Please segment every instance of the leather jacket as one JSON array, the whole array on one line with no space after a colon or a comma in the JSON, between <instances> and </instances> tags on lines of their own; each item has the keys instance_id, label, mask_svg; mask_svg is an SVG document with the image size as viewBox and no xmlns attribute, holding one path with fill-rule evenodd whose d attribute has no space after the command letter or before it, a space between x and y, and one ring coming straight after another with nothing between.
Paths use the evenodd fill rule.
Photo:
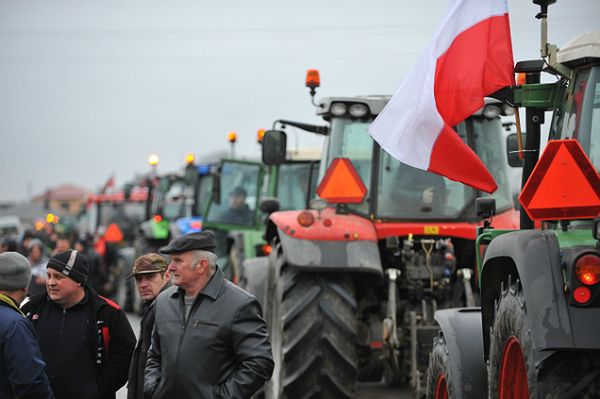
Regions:
<instances>
[{"instance_id":1,"label":"leather jacket","mask_svg":"<svg viewBox=\"0 0 600 399\"><path fill-rule=\"evenodd\" d=\"M260 305L256 298L224 278L222 271L218 268L203 290L198 294L187 318L185 317L184 290L174 286L159 295L156 301L155 327L153 331L151 347L147 358L144 392L146 398L161 399L176 398L180 399L195 398L249 398L271 377L273 362L270 344Z\"/></svg>"}]
</instances>

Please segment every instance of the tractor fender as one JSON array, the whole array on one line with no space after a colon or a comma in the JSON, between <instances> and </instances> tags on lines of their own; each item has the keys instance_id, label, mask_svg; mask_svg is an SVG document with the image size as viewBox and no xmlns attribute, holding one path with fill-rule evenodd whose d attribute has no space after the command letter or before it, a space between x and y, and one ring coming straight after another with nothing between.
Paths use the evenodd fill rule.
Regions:
<instances>
[{"instance_id":1,"label":"tractor fender","mask_svg":"<svg viewBox=\"0 0 600 399\"><path fill-rule=\"evenodd\" d=\"M563 271L561 263L561 252L557 236L552 231L530 230L523 230L503 234L492 240L487 249L484 260L481 278L481 298L484 344L487 359L489 344L489 329L493 320L495 300L500 297L501 285L507 283L509 274L513 280L519 279L521 283L533 345L535 350L578 349L600 349L600 342L597 338L598 324L598 310L590 314L590 309L583 309L569 306L564 289ZM583 314L587 311L587 317Z\"/></svg>"},{"instance_id":2,"label":"tractor fender","mask_svg":"<svg viewBox=\"0 0 600 399\"><path fill-rule=\"evenodd\" d=\"M383 272L377 241L357 240L333 241L301 239L290 236L278 228L278 235L286 262L296 267L313 271L343 271L372 273L382 276Z\"/></svg>"},{"instance_id":3,"label":"tractor fender","mask_svg":"<svg viewBox=\"0 0 600 399\"><path fill-rule=\"evenodd\" d=\"M450 376L445 376L450 378L449 385L460 389L453 390L455 399L479 399L487 396L487 371L483 351L483 341L481 333L481 309L475 308L460 308L437 310L434 317L440 327L445 340L448 353L449 370L453 370Z\"/></svg>"},{"instance_id":4,"label":"tractor fender","mask_svg":"<svg viewBox=\"0 0 600 399\"><path fill-rule=\"evenodd\" d=\"M314 217L314 223L308 227L300 225L297 219L300 212L296 211L277 212L271 215L268 222L266 238L269 242L273 242L276 236L281 244L286 261L296 267L316 271L345 271L374 273L381 276L383 272L375 227L369 219L351 214L337 214L333 208L328 208L319 212L313 210L304 212L311 212Z\"/></svg>"},{"instance_id":5,"label":"tractor fender","mask_svg":"<svg viewBox=\"0 0 600 399\"><path fill-rule=\"evenodd\" d=\"M269 267L269 257L255 257L257 258L245 259L242 264L241 269L240 287L247 291L256 297L260 303L263 309L265 309L265 304L268 303L266 296L267 295L267 291Z\"/></svg>"}]
</instances>

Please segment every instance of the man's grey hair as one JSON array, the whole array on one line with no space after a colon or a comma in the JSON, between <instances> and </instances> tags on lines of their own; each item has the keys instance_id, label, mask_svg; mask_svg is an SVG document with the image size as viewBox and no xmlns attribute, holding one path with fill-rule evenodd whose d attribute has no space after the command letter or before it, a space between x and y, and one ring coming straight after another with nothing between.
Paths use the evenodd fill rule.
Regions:
<instances>
[{"instance_id":1,"label":"man's grey hair","mask_svg":"<svg viewBox=\"0 0 600 399\"><path fill-rule=\"evenodd\" d=\"M195 269L197 265L201 259L207 259L209 265L209 269L211 273L211 275L215 272L217 263L217 255L213 252L201 250L192 250L192 269Z\"/></svg>"}]
</instances>

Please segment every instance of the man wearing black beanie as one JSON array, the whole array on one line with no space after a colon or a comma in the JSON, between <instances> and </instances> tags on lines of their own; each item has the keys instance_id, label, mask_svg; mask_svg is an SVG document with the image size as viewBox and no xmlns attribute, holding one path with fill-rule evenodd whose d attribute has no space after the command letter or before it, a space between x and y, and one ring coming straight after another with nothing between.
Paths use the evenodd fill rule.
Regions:
<instances>
[{"instance_id":1,"label":"man wearing black beanie","mask_svg":"<svg viewBox=\"0 0 600 399\"><path fill-rule=\"evenodd\" d=\"M129 362L136 342L135 336L125 314L116 303L100 296L87 286L89 266L86 256L75 250L67 250L52 257L49 261L47 267L48 278L46 283L47 293L33 297L23 308L37 331L42 352L47 364L47 374L51 385L57 399L114 399L116 392L127 380Z\"/></svg>"}]
</instances>

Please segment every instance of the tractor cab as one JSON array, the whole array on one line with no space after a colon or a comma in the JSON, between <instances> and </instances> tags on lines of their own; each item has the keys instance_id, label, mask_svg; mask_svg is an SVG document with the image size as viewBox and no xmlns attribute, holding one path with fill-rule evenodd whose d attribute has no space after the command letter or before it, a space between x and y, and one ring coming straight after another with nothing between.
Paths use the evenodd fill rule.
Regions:
<instances>
[{"instance_id":1,"label":"tractor cab","mask_svg":"<svg viewBox=\"0 0 600 399\"><path fill-rule=\"evenodd\" d=\"M596 169L600 171L600 50L597 44L600 40L600 31L596 31L578 37L565 45L565 48L558 53L557 61L571 69L572 78L568 88L564 89L567 79L563 79L562 89L558 95L559 99L557 108L555 109L551 125L549 139L574 139L578 140L582 148Z\"/></svg>"},{"instance_id":2,"label":"tractor cab","mask_svg":"<svg viewBox=\"0 0 600 399\"><path fill-rule=\"evenodd\" d=\"M350 159L363 182L369 189L363 201L357 204L348 204L350 211L379 220L419 220L474 221L478 220L475 210L475 197L486 195L470 187L429 172L420 170L404 164L390 156L368 135L367 128L388 101L386 97L359 97L355 98L324 99L317 111L330 125L326 157L321 166L321 177L334 159L341 157ZM498 212L504 212L513 208L510 177L506 151L504 130L500 116L511 114L513 109L502 105L499 101L488 99L485 107L455 128L458 134L479 156L492 174L498 185L498 189L492 195L496 200Z\"/></svg>"}]
</instances>

